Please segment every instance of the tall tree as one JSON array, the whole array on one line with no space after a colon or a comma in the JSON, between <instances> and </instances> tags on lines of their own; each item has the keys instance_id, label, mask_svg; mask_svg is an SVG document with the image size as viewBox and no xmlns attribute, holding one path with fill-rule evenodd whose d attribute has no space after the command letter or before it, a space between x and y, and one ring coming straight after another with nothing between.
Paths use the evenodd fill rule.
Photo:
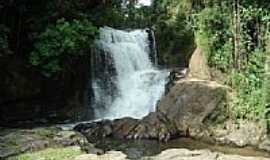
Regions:
<instances>
[{"instance_id":1,"label":"tall tree","mask_svg":"<svg viewBox=\"0 0 270 160\"><path fill-rule=\"evenodd\" d=\"M241 55L240 51L241 53L240 44L241 39L240 36L241 26L240 26L241 21L240 16L240 0L236 0L232 1L235 3L233 3L234 13L233 11L234 15L233 21L234 29L234 56L233 54L234 60L234 66L236 69L240 69L240 64L241 60L240 59Z\"/></svg>"}]
</instances>

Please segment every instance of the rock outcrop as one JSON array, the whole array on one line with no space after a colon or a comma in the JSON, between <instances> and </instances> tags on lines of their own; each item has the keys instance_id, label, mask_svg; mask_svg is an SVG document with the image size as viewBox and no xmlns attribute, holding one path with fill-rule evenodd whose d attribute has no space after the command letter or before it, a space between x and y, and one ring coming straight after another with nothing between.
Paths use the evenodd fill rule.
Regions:
<instances>
[{"instance_id":1,"label":"rock outcrop","mask_svg":"<svg viewBox=\"0 0 270 160\"><path fill-rule=\"evenodd\" d=\"M189 72L188 77L191 78L195 78L205 80L210 80L211 78L211 76L208 65L207 66L207 61L205 56L200 48L197 48L192 55L190 60L189 63Z\"/></svg>"},{"instance_id":2,"label":"rock outcrop","mask_svg":"<svg viewBox=\"0 0 270 160\"><path fill-rule=\"evenodd\" d=\"M262 146L262 141L266 142L266 127L263 125L259 123L246 121L240 121L239 119L238 123L236 123L232 121L226 121L223 125L219 126L215 126L209 127L209 133L211 133L214 140L219 143L224 144L229 144L240 147L250 146L254 146L257 147ZM264 150L268 150L266 148L266 146Z\"/></svg>"},{"instance_id":3,"label":"rock outcrop","mask_svg":"<svg viewBox=\"0 0 270 160\"><path fill-rule=\"evenodd\" d=\"M196 79L182 79L175 84L166 95L162 97L157 107L157 111L150 114L140 120L129 118L125 118L112 121L107 120L99 122L86 124L86 123L77 125L74 129L85 135L90 142L94 142L105 137L110 137L124 139L156 139L162 141L167 141L173 138L182 137L189 137L209 142L217 142L221 144L226 144L240 147L251 146L258 147L265 138L266 132L265 126L258 123L255 123L243 121L233 122L229 117L227 101L230 96L230 90L227 86L221 85L213 81L200 80ZM265 145L261 147L264 148L269 148ZM266 140L264 144L268 144Z\"/></svg>"},{"instance_id":4,"label":"rock outcrop","mask_svg":"<svg viewBox=\"0 0 270 160\"><path fill-rule=\"evenodd\" d=\"M214 82L192 79L188 79L177 82L167 95L161 98L159 105L158 103L157 112L166 116L171 124L174 124L178 131L188 132L186 134L192 130L196 130L204 126L207 121L212 120L214 121L220 118L227 118L220 116L227 113L222 112L226 110L226 104L227 92L228 88Z\"/></svg>"},{"instance_id":5,"label":"rock outcrop","mask_svg":"<svg viewBox=\"0 0 270 160\"><path fill-rule=\"evenodd\" d=\"M214 82L198 80L181 80L172 88L168 94L163 97L157 107L157 111L148 115L141 120L137 120L130 118L126 118L113 121L105 121L88 124L80 124L74 128L83 133L90 141L94 141L99 138L111 136L117 138L149 139L157 139L162 141L166 141L174 137L191 135L196 136L201 133L202 128L207 128L207 123L210 121L224 120L226 117L219 116L224 114L224 112L226 105L227 88Z\"/></svg>"}]
</instances>

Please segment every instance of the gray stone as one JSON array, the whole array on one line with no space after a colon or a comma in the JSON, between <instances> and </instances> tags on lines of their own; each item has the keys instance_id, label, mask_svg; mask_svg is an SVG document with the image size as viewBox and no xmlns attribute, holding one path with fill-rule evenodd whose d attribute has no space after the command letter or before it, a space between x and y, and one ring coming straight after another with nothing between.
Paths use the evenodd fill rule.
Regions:
<instances>
[{"instance_id":1,"label":"gray stone","mask_svg":"<svg viewBox=\"0 0 270 160\"><path fill-rule=\"evenodd\" d=\"M261 141L266 138L265 137L266 133L266 128L263 124L256 122L245 121L241 121L239 120L237 124L232 121L227 121L224 128L219 127L215 127L211 129L212 131L213 137L215 141L223 144L231 144L239 147L252 146L258 147ZM261 146L265 144L266 146L267 141L265 141L265 143L260 145Z\"/></svg>"},{"instance_id":2,"label":"gray stone","mask_svg":"<svg viewBox=\"0 0 270 160\"><path fill-rule=\"evenodd\" d=\"M270 140L268 136L265 140L263 140L259 146L259 149L264 150L270 152Z\"/></svg>"}]
</instances>

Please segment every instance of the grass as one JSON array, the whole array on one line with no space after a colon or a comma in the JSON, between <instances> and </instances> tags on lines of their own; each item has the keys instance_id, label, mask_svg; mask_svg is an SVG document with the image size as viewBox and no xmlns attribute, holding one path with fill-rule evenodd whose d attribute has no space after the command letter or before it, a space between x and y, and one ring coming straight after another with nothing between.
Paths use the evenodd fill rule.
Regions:
<instances>
[{"instance_id":1,"label":"grass","mask_svg":"<svg viewBox=\"0 0 270 160\"><path fill-rule=\"evenodd\" d=\"M83 152L79 149L81 148L75 147L69 147L65 148L49 148L44 150L31 153L27 153L12 157L11 157L6 160L68 160L74 158L79 155L83 154Z\"/></svg>"}]
</instances>

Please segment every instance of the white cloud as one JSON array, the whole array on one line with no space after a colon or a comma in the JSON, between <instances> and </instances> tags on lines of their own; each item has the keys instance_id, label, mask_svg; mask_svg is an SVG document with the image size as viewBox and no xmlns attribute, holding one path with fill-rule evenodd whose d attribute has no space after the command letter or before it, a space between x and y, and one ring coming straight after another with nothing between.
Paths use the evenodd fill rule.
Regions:
<instances>
[{"instance_id":1,"label":"white cloud","mask_svg":"<svg viewBox=\"0 0 270 160\"><path fill-rule=\"evenodd\" d=\"M138 4L145 6L150 6L151 4L151 0L138 0Z\"/></svg>"}]
</instances>

